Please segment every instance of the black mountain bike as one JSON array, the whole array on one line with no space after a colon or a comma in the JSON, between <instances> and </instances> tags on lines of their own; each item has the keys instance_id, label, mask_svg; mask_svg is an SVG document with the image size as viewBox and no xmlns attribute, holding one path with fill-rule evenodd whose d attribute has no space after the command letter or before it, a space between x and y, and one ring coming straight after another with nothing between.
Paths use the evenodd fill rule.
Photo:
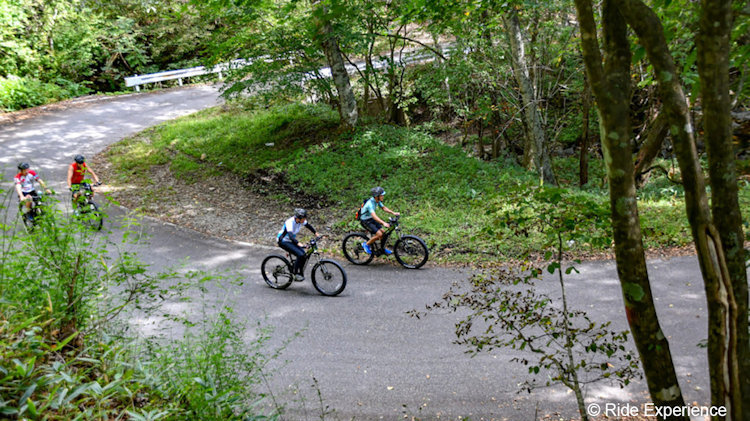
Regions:
<instances>
[{"instance_id":1,"label":"black mountain bike","mask_svg":"<svg viewBox=\"0 0 750 421\"><path fill-rule=\"evenodd\" d=\"M399 224L399 216L389 218L390 227L386 229L381 241L374 243L370 246L372 254L366 253L362 246L362 243L368 241L370 237L367 233L355 232L347 234L344 238L342 244L344 256L352 263L356 265L364 265L370 263L375 256L381 256L386 255L384 251L393 232L395 231L397 239L393 247L393 253L397 261L406 268L413 269L417 269L423 266L428 260L428 249L424 241L419 237L412 235L406 235L402 234Z\"/></svg>"},{"instance_id":2,"label":"black mountain bike","mask_svg":"<svg viewBox=\"0 0 750 421\"><path fill-rule=\"evenodd\" d=\"M25 227L29 231L33 231L42 219L45 213L45 197L55 193L47 193L36 190L36 194L32 195L32 203L31 208L28 212L24 212L24 204L19 202L19 213L20 214Z\"/></svg>"},{"instance_id":3,"label":"black mountain bike","mask_svg":"<svg viewBox=\"0 0 750 421\"><path fill-rule=\"evenodd\" d=\"M346 287L347 277L343 267L335 261L328 259L321 259L318 250L318 243L323 236L318 236L310 241L310 245L304 257L305 261L302 268L302 273L313 256L317 260L311 271L312 282L317 291L326 296L335 296L341 293ZM286 289L294 280L293 268L296 258L287 252L285 256L274 254L268 256L262 261L261 272L265 282L273 289Z\"/></svg>"},{"instance_id":4,"label":"black mountain bike","mask_svg":"<svg viewBox=\"0 0 750 421\"><path fill-rule=\"evenodd\" d=\"M103 216L99 209L98 205L93 200L93 192L91 184L87 183L81 183L78 192L80 193L77 199L75 199L73 204L74 208L74 213L81 222L90 228L97 231L101 230L103 225ZM101 185L101 183L97 183L96 186Z\"/></svg>"}]
</instances>

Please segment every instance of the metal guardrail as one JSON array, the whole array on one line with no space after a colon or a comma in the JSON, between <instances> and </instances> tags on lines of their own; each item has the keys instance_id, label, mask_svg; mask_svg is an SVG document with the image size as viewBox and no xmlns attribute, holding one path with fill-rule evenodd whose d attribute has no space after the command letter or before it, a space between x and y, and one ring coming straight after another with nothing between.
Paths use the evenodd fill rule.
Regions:
<instances>
[{"instance_id":1,"label":"metal guardrail","mask_svg":"<svg viewBox=\"0 0 750 421\"><path fill-rule=\"evenodd\" d=\"M223 63L210 68L204 66L200 66L191 68L167 71L143 75L137 75L125 78L126 87L135 87L135 91L140 91L139 85L177 79L180 86L183 86L183 78L199 76L210 74L218 73L221 80L223 72L234 68L243 67L249 64L249 60L239 59L228 63Z\"/></svg>"},{"instance_id":2,"label":"metal guardrail","mask_svg":"<svg viewBox=\"0 0 750 421\"><path fill-rule=\"evenodd\" d=\"M201 66L191 68L167 71L143 75L138 75L125 78L126 87L135 87L135 91L140 91L139 85L177 79L180 86L183 85L183 78L218 73L221 80L223 72L232 69L243 67L251 64L253 60L238 59L230 62L217 65L212 68L208 68ZM435 55L431 53L423 51L417 52L409 52L400 61L402 65L427 62L431 61L435 59ZM377 60L373 62L373 69L380 69L387 65L388 60ZM331 78L331 71L329 67L324 67L319 70L320 75L327 78ZM350 64L345 64L347 72L351 74L355 73L358 69ZM447 57L453 49L452 46L449 46L442 51ZM260 57L259 59L270 61L269 57ZM358 62L356 66L364 65L364 62ZM309 79L316 76L308 75Z\"/></svg>"}]
</instances>

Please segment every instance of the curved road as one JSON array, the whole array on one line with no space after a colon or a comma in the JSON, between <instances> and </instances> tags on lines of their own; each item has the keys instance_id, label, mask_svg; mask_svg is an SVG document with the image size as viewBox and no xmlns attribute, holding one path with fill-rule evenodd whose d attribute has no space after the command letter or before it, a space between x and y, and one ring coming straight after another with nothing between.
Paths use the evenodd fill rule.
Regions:
<instances>
[{"instance_id":1,"label":"curved road","mask_svg":"<svg viewBox=\"0 0 750 421\"><path fill-rule=\"evenodd\" d=\"M365 268L345 264L350 282L341 297L329 298L319 295L308 281L292 285L288 291L276 291L265 286L259 274L260 261L269 249L210 238L194 231L145 219L143 227L149 235L149 244L141 246L141 258L156 270L188 261L188 267L218 272L225 270L239 274L247 280L242 286L227 285L225 290L211 292L207 299L214 302L230 299L235 303L235 315L252 320L264 319L275 328L274 340L278 342L303 330L302 336L292 341L283 353L271 383L274 395L288 405L288 419L319 419L320 412L312 377L316 379L325 404L335 411L325 419L350 420L404 419L405 414L419 419L528 420L538 416L577 417L574 395L559 387L538 390L531 394L516 394L516 385L526 379L527 368L509 361L520 353L503 350L470 358L461 347L451 344L457 314L434 314L417 321L405 312L436 302L454 281L467 278L466 272L428 266L420 271L408 271L391 265L375 263ZM29 160L58 191L63 191L67 165L75 153L92 155L112 143L152 125L218 104L217 90L207 85L154 93L128 95L89 102L14 123L0 124L0 164L4 172L4 186L8 186L18 160ZM669 336L686 401L708 404L708 384L705 351L695 345L706 336L705 302L697 262L693 257L650 262L649 268L664 332ZM613 262L580 264L580 275L569 276L567 286L572 307L588 311L595 320L611 320L617 329L626 328L620 290ZM624 390L602 384L588 387L586 402L643 402L645 387L641 380ZM556 282L551 279L542 286L555 296ZM184 304L175 304L174 311L199 311Z\"/></svg>"}]
</instances>

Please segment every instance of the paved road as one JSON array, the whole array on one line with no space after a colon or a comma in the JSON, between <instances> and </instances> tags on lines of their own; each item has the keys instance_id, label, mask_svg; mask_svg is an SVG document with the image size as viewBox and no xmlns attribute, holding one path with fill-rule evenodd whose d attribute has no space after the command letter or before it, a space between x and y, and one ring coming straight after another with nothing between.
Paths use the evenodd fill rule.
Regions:
<instances>
[{"instance_id":1,"label":"paved road","mask_svg":"<svg viewBox=\"0 0 750 421\"><path fill-rule=\"evenodd\" d=\"M275 329L274 337L277 342L302 330L304 335L288 344L271 385L277 397L289 403L290 419L319 419L312 377L316 378L325 403L336 411L325 419L357 420L402 419L404 414L422 419L500 419L523 420L554 413L566 418L576 416L574 397L561 388L542 389L530 394L516 394L516 385L526 379L526 368L509 361L516 354L506 351L469 358L459 346L451 344L456 314L431 315L418 321L405 313L437 301L453 281L467 278L467 272L428 266L415 272L377 262L365 268L345 265L350 281L342 296L331 298L320 296L309 282L295 284L286 292L267 289L259 274L260 261L268 249L210 238L193 231L145 219L143 228L150 236L149 245L141 246L142 258L156 270L188 260L189 267L213 271L230 270L248 280L242 285L227 284L224 290L213 289L207 300L215 302L234 301L237 316L253 320L265 318ZM154 94L124 96L95 102L0 126L0 161L6 181L12 176L17 160L30 160L59 191L63 187L67 164L75 153L93 154L107 145L154 124L217 104L217 92L213 87L200 86ZM665 334L669 336L687 402L708 403L706 353L695 345L706 336L706 312L697 263L694 258L677 258L667 261L651 261L649 267ZM581 275L571 276L567 285L572 306L589 312L595 320L612 320L615 327L625 328L623 305L613 262L580 265ZM643 401L644 382L637 382L624 390L603 385L588 388L588 402ZM172 310L199 314L199 304L175 304ZM551 279L541 286L554 294L556 283Z\"/></svg>"}]
</instances>

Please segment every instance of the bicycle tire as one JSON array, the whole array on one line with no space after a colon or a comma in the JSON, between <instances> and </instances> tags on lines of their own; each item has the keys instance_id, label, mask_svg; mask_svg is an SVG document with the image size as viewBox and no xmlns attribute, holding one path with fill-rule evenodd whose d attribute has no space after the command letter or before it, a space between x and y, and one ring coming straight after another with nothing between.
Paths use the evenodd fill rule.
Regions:
<instances>
[{"instance_id":1,"label":"bicycle tire","mask_svg":"<svg viewBox=\"0 0 750 421\"><path fill-rule=\"evenodd\" d=\"M374 256L365 252L361 244L369 239L365 234L358 232L354 232L346 235L342 242L342 247L343 253L346 259L353 264L358 265L364 265L368 264L373 260Z\"/></svg>"},{"instance_id":2,"label":"bicycle tire","mask_svg":"<svg viewBox=\"0 0 750 421\"><path fill-rule=\"evenodd\" d=\"M261 268L262 275L266 283L273 289L286 289L293 281L292 269L291 264L287 259L279 255L269 255L262 261Z\"/></svg>"},{"instance_id":3,"label":"bicycle tire","mask_svg":"<svg viewBox=\"0 0 750 421\"><path fill-rule=\"evenodd\" d=\"M328 296L335 296L339 294L345 289L347 281L347 275L343 268L339 263L329 259L322 259L312 268L312 282L316 290L322 294Z\"/></svg>"},{"instance_id":4,"label":"bicycle tire","mask_svg":"<svg viewBox=\"0 0 750 421\"><path fill-rule=\"evenodd\" d=\"M31 232L35 229L36 225L36 219L33 215L29 217L29 216L21 211L20 210L20 215L25 228L27 232Z\"/></svg>"},{"instance_id":5,"label":"bicycle tire","mask_svg":"<svg viewBox=\"0 0 750 421\"><path fill-rule=\"evenodd\" d=\"M427 261L429 256L429 252L425 242L419 237L411 235L404 235L394 244L394 255L399 263L406 268L411 269L417 269L423 266Z\"/></svg>"},{"instance_id":6,"label":"bicycle tire","mask_svg":"<svg viewBox=\"0 0 750 421\"><path fill-rule=\"evenodd\" d=\"M80 206L79 211L79 215L85 225L92 229L96 231L101 231L103 224L103 217L99 209L97 204L91 201Z\"/></svg>"}]
</instances>

